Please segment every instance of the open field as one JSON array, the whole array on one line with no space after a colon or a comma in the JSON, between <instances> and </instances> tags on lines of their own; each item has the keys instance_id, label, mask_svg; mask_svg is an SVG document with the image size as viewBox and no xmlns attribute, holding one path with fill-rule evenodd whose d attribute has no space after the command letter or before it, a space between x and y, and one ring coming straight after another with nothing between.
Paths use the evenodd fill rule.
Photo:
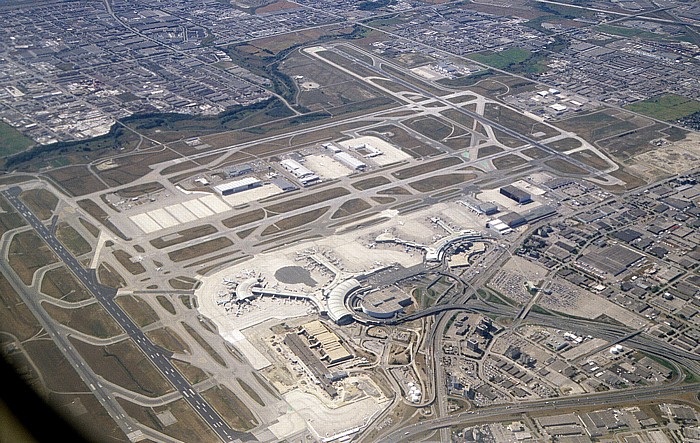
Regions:
<instances>
[{"instance_id":1,"label":"open field","mask_svg":"<svg viewBox=\"0 0 700 443\"><path fill-rule=\"evenodd\" d=\"M492 162L495 168L499 170L509 169L526 164L527 160L517 155L512 154L509 154L493 159Z\"/></svg>"},{"instance_id":2,"label":"open field","mask_svg":"<svg viewBox=\"0 0 700 443\"><path fill-rule=\"evenodd\" d=\"M402 122L404 125L425 136L434 140L439 141L450 135L453 129L445 124L441 121L431 116L421 117L423 116L408 120Z\"/></svg>"},{"instance_id":3,"label":"open field","mask_svg":"<svg viewBox=\"0 0 700 443\"><path fill-rule=\"evenodd\" d=\"M51 192L41 188L38 189L31 189L24 191L20 194L20 198L35 215L41 220L48 220L52 215L53 211L56 207L59 199Z\"/></svg>"},{"instance_id":4,"label":"open field","mask_svg":"<svg viewBox=\"0 0 700 443\"><path fill-rule=\"evenodd\" d=\"M85 211L101 223L108 229L113 233L119 237L124 240L128 240L124 234L115 226L108 219L109 215L93 201L89 199L77 200L77 204Z\"/></svg>"},{"instance_id":5,"label":"open field","mask_svg":"<svg viewBox=\"0 0 700 443\"><path fill-rule=\"evenodd\" d=\"M264 408L265 404L261 398L254 389L247 384L242 380L238 378L236 380L241 387L246 393L249 396L258 404Z\"/></svg>"},{"instance_id":6,"label":"open field","mask_svg":"<svg viewBox=\"0 0 700 443\"><path fill-rule=\"evenodd\" d=\"M116 250L112 252L112 253L117 260L127 271L133 275L143 274L146 270L140 262L134 260L130 254L123 250Z\"/></svg>"},{"instance_id":7,"label":"open field","mask_svg":"<svg viewBox=\"0 0 700 443\"><path fill-rule=\"evenodd\" d=\"M83 165L77 165L75 166L67 166L51 170L46 174L52 179L68 194L74 196L80 196L95 191L104 190L108 188L93 175L87 167Z\"/></svg>"},{"instance_id":8,"label":"open field","mask_svg":"<svg viewBox=\"0 0 700 443\"><path fill-rule=\"evenodd\" d=\"M14 210L14 207L10 205L4 197L0 196L0 208L3 212L0 212L0 237L6 232L13 229L26 225L26 223L20 214Z\"/></svg>"},{"instance_id":9,"label":"open field","mask_svg":"<svg viewBox=\"0 0 700 443\"><path fill-rule=\"evenodd\" d=\"M513 130L521 134L529 136L535 133L542 132L545 134L542 138L549 138L560 134L559 131L552 127L536 121L519 112L516 112L499 104L487 103L485 106L484 116Z\"/></svg>"},{"instance_id":10,"label":"open field","mask_svg":"<svg viewBox=\"0 0 700 443\"><path fill-rule=\"evenodd\" d=\"M29 339L41 330L41 326L3 274L0 272L0 331L14 335L19 340L23 341Z\"/></svg>"},{"instance_id":11,"label":"open field","mask_svg":"<svg viewBox=\"0 0 700 443\"><path fill-rule=\"evenodd\" d=\"M219 355L205 339L193 328L185 322L180 322L187 332L211 357L215 361L220 365L227 368L227 365L223 358Z\"/></svg>"},{"instance_id":12,"label":"open field","mask_svg":"<svg viewBox=\"0 0 700 443\"><path fill-rule=\"evenodd\" d=\"M149 331L146 334L155 344L164 348L174 353L190 353L190 348L175 331L167 327L161 328Z\"/></svg>"},{"instance_id":13,"label":"open field","mask_svg":"<svg viewBox=\"0 0 700 443\"><path fill-rule=\"evenodd\" d=\"M659 96L627 105L625 108L660 120L671 121L679 119L700 111L700 102L681 96L674 94L664 94Z\"/></svg>"},{"instance_id":14,"label":"open field","mask_svg":"<svg viewBox=\"0 0 700 443\"><path fill-rule=\"evenodd\" d=\"M562 152L577 148L582 146L582 142L576 139L572 138L564 138L553 142L547 143L547 147L548 146L558 151Z\"/></svg>"},{"instance_id":15,"label":"open field","mask_svg":"<svg viewBox=\"0 0 700 443\"><path fill-rule=\"evenodd\" d=\"M117 190L115 194L125 199L133 198L147 195L164 189L163 185L157 182L151 182L142 184Z\"/></svg>"},{"instance_id":16,"label":"open field","mask_svg":"<svg viewBox=\"0 0 700 443\"><path fill-rule=\"evenodd\" d=\"M94 225L88 221L81 217L80 216L79 220L82 226L86 228L91 235L96 239L99 235L100 230Z\"/></svg>"},{"instance_id":17,"label":"open field","mask_svg":"<svg viewBox=\"0 0 700 443\"><path fill-rule=\"evenodd\" d=\"M344 202L340 207L331 217L331 219L336 219L354 215L358 213L368 209L372 207L372 205L361 199L351 199Z\"/></svg>"},{"instance_id":18,"label":"open field","mask_svg":"<svg viewBox=\"0 0 700 443\"><path fill-rule=\"evenodd\" d=\"M534 148L529 148L522 151L520 152L523 154L534 159L541 159L549 156L551 155L547 152L539 148L533 147Z\"/></svg>"},{"instance_id":19,"label":"open field","mask_svg":"<svg viewBox=\"0 0 700 443\"><path fill-rule=\"evenodd\" d=\"M47 313L56 321L61 324L85 334L99 338L110 338L125 333L119 325L104 309L103 307L96 302L85 306L69 309L65 309L43 301L42 306Z\"/></svg>"},{"instance_id":20,"label":"open field","mask_svg":"<svg viewBox=\"0 0 700 443\"><path fill-rule=\"evenodd\" d=\"M483 146L478 148L477 159L479 159L492 155L499 153L504 151L504 149L498 146L494 145L486 145L488 146Z\"/></svg>"},{"instance_id":21,"label":"open field","mask_svg":"<svg viewBox=\"0 0 700 443\"><path fill-rule=\"evenodd\" d=\"M58 261L57 257L44 241L33 231L26 231L16 234L13 238L8 250L9 260L9 264L26 285L30 285L34 274L40 268Z\"/></svg>"},{"instance_id":22,"label":"open field","mask_svg":"<svg viewBox=\"0 0 700 443\"><path fill-rule=\"evenodd\" d=\"M454 173L450 174L437 175L410 183L409 186L420 192L430 192L450 186L460 184L473 179L477 177L475 174Z\"/></svg>"},{"instance_id":23,"label":"open field","mask_svg":"<svg viewBox=\"0 0 700 443\"><path fill-rule=\"evenodd\" d=\"M485 54L471 54L467 56L473 60L487 65L494 68L504 70L518 72L527 72L536 73L541 72L546 69L546 66L542 65L536 57L533 57L533 53L529 51L517 48L512 48L499 52L489 52Z\"/></svg>"},{"instance_id":24,"label":"open field","mask_svg":"<svg viewBox=\"0 0 700 443\"><path fill-rule=\"evenodd\" d=\"M242 431L248 430L257 425L257 421L248 407L232 392L224 386L218 386L201 393L204 398L222 417L232 428Z\"/></svg>"},{"instance_id":25,"label":"open field","mask_svg":"<svg viewBox=\"0 0 700 443\"><path fill-rule=\"evenodd\" d=\"M63 394L63 393L50 392L48 398L48 403L56 408L57 412L61 414L65 414L66 420L74 426L78 432L84 435L88 435L99 441L128 442L128 438L107 412L99 401L93 394L88 392L84 393L72 392ZM84 408L84 414L81 408ZM86 414L87 410L90 414Z\"/></svg>"},{"instance_id":26,"label":"open field","mask_svg":"<svg viewBox=\"0 0 700 443\"><path fill-rule=\"evenodd\" d=\"M150 305L139 296L131 295L124 295L116 298L115 300L137 325L142 328L158 321L159 317Z\"/></svg>"},{"instance_id":27,"label":"open field","mask_svg":"<svg viewBox=\"0 0 700 443\"><path fill-rule=\"evenodd\" d=\"M195 245L183 248L167 253L170 259L175 262L190 260L225 248L234 245L232 241L226 237L221 237L213 239Z\"/></svg>"},{"instance_id":28,"label":"open field","mask_svg":"<svg viewBox=\"0 0 700 443\"><path fill-rule=\"evenodd\" d=\"M126 282L121 275L112 268L109 264L105 263L101 263L98 268L97 272L99 281L103 284L110 287L115 288L121 288L126 286Z\"/></svg>"},{"instance_id":29,"label":"open field","mask_svg":"<svg viewBox=\"0 0 700 443\"><path fill-rule=\"evenodd\" d=\"M611 111L600 111L570 118L561 121L555 124L567 131L573 132L587 140L593 142L598 140L627 132L638 128L644 126L645 122L641 121L637 122L633 115L623 115L629 113L614 113ZM619 118L615 115L619 115L625 119Z\"/></svg>"},{"instance_id":30,"label":"open field","mask_svg":"<svg viewBox=\"0 0 700 443\"><path fill-rule=\"evenodd\" d=\"M0 145L0 157L5 157L22 151L35 144L33 140L25 136L8 124L3 121L0 121L0 139L2 142Z\"/></svg>"},{"instance_id":31,"label":"open field","mask_svg":"<svg viewBox=\"0 0 700 443\"><path fill-rule=\"evenodd\" d=\"M330 200L350 194L350 191L341 187L336 187L317 192L304 195L295 199L268 206L265 209L269 212L280 214L306 207L315 204Z\"/></svg>"},{"instance_id":32,"label":"open field","mask_svg":"<svg viewBox=\"0 0 700 443\"><path fill-rule=\"evenodd\" d=\"M570 157L587 165L599 170L604 170L610 167L607 161L601 158L599 155L592 151L588 150L582 150L571 154Z\"/></svg>"},{"instance_id":33,"label":"open field","mask_svg":"<svg viewBox=\"0 0 700 443\"><path fill-rule=\"evenodd\" d=\"M29 357L36 366L47 389L58 392L89 392L89 389L80 378L78 374L53 341L48 339L30 340L23 345Z\"/></svg>"},{"instance_id":34,"label":"open field","mask_svg":"<svg viewBox=\"0 0 700 443\"><path fill-rule=\"evenodd\" d=\"M70 225L64 222L59 222L56 231L56 236L61 243L75 256L79 256L92 251L92 248L88 242Z\"/></svg>"},{"instance_id":35,"label":"open field","mask_svg":"<svg viewBox=\"0 0 700 443\"><path fill-rule=\"evenodd\" d=\"M195 384L205 380L209 378L203 370L198 367L183 361L172 359L171 361L176 368L187 380L191 384Z\"/></svg>"},{"instance_id":36,"label":"open field","mask_svg":"<svg viewBox=\"0 0 700 443\"><path fill-rule=\"evenodd\" d=\"M547 160L544 163L551 168L560 173L565 174L584 175L589 174L585 170L563 159L557 159Z\"/></svg>"},{"instance_id":37,"label":"open field","mask_svg":"<svg viewBox=\"0 0 700 443\"><path fill-rule=\"evenodd\" d=\"M647 127L629 132L598 142L598 145L608 153L620 159L628 159L642 153L657 148L650 141L656 139L662 138L666 136L662 131L668 127L664 124L658 123Z\"/></svg>"},{"instance_id":38,"label":"open field","mask_svg":"<svg viewBox=\"0 0 700 443\"><path fill-rule=\"evenodd\" d=\"M406 179L436 171L462 163L460 159L456 157L446 157L443 158L423 163L396 171L391 174L398 179Z\"/></svg>"},{"instance_id":39,"label":"open field","mask_svg":"<svg viewBox=\"0 0 700 443\"><path fill-rule=\"evenodd\" d=\"M162 307L172 315L176 315L176 311L175 308L171 302L168 298L162 295L157 295L156 299Z\"/></svg>"},{"instance_id":40,"label":"open field","mask_svg":"<svg viewBox=\"0 0 700 443\"><path fill-rule=\"evenodd\" d=\"M217 437L213 432L184 399L176 400L161 406L152 407L144 407L130 402L121 398L116 399L129 416L146 426L156 430L181 441L216 441ZM175 422L166 426L159 420L158 414L170 412L175 419Z\"/></svg>"},{"instance_id":41,"label":"open field","mask_svg":"<svg viewBox=\"0 0 700 443\"><path fill-rule=\"evenodd\" d=\"M323 215L329 210L329 206L323 207L282 219L264 229L261 234L261 236L265 236L292 229L304 226L314 221Z\"/></svg>"},{"instance_id":42,"label":"open field","mask_svg":"<svg viewBox=\"0 0 700 443\"><path fill-rule=\"evenodd\" d=\"M197 281L189 277L183 276L179 276L168 280L171 287L174 289L184 290L193 289Z\"/></svg>"},{"instance_id":43,"label":"open field","mask_svg":"<svg viewBox=\"0 0 700 443\"><path fill-rule=\"evenodd\" d=\"M105 346L94 346L71 336L71 342L93 370L108 381L138 393L151 397L158 397L174 390L171 386L150 361L143 354L129 338L114 344Z\"/></svg>"},{"instance_id":44,"label":"open field","mask_svg":"<svg viewBox=\"0 0 700 443\"><path fill-rule=\"evenodd\" d=\"M352 187L360 191L369 189L386 184L390 182L390 180L383 176L380 175L357 181L352 184Z\"/></svg>"},{"instance_id":45,"label":"open field","mask_svg":"<svg viewBox=\"0 0 700 443\"><path fill-rule=\"evenodd\" d=\"M65 266L47 271L42 278L41 287L41 292L49 296L69 302L76 302L89 299L92 295L73 275Z\"/></svg>"},{"instance_id":46,"label":"open field","mask_svg":"<svg viewBox=\"0 0 700 443\"><path fill-rule=\"evenodd\" d=\"M222 220L223 225L229 228L233 228L257 221L262 220L265 216L265 211L261 209L254 210L235 215L226 219Z\"/></svg>"},{"instance_id":47,"label":"open field","mask_svg":"<svg viewBox=\"0 0 700 443\"><path fill-rule=\"evenodd\" d=\"M158 249L161 249L198 238L216 233L218 231L213 225L205 224L186 229L166 236L159 237L150 241L151 245Z\"/></svg>"},{"instance_id":48,"label":"open field","mask_svg":"<svg viewBox=\"0 0 700 443\"><path fill-rule=\"evenodd\" d=\"M393 125L386 125L377 127L362 133L364 135L378 135L403 151L417 159L434 155L442 152L442 151L423 142L415 138L407 131L401 127ZM413 115L412 111L409 115Z\"/></svg>"},{"instance_id":49,"label":"open field","mask_svg":"<svg viewBox=\"0 0 700 443\"><path fill-rule=\"evenodd\" d=\"M378 194L385 195L411 195L412 193L408 190L402 187L396 186L398 187L394 187L379 191Z\"/></svg>"}]
</instances>

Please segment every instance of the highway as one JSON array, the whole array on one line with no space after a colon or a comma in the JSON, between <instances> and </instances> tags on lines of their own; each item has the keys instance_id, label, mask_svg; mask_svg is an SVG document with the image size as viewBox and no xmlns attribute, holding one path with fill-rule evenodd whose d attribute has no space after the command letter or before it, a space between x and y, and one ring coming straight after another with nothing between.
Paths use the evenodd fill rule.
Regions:
<instances>
[{"instance_id":1,"label":"highway","mask_svg":"<svg viewBox=\"0 0 700 443\"><path fill-rule=\"evenodd\" d=\"M254 440L251 434L237 431L230 428L219 415L175 368L170 361L171 353L153 344L131 319L114 300L117 290L98 283L95 271L83 268L79 262L58 240L52 233L29 209L18 197L21 191L20 187L14 187L0 192L8 201L26 220L36 232L48 245L65 265L93 295L97 300L124 330L154 365L211 428L221 440L225 442Z\"/></svg>"},{"instance_id":2,"label":"highway","mask_svg":"<svg viewBox=\"0 0 700 443\"><path fill-rule=\"evenodd\" d=\"M700 383L671 386L648 387L631 390L611 391L594 395L559 399L524 402L513 405L502 405L482 408L477 412L470 411L439 418L423 421L417 424L406 426L393 432L379 441L388 443L402 442L424 433L456 425L465 426L486 421L495 421L520 418L520 414L538 411L556 411L560 409L571 408L596 407L604 408L623 403L638 403L644 401L653 401L699 389Z\"/></svg>"}]
</instances>

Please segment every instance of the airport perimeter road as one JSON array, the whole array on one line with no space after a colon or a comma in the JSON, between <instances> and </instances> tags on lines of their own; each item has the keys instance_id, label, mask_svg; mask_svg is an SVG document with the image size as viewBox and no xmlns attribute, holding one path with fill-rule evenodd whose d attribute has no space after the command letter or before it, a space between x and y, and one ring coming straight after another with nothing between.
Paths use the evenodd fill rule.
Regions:
<instances>
[{"instance_id":1,"label":"airport perimeter road","mask_svg":"<svg viewBox=\"0 0 700 443\"><path fill-rule=\"evenodd\" d=\"M446 417L427 420L417 424L406 426L379 440L388 443L411 441L411 437L428 432L456 425L465 426L486 421L490 422L518 418L521 414L539 411L555 411L568 408L595 407L603 408L623 403L637 403L643 401L649 401L660 400L700 388L700 383L685 385L654 387L631 390L629 389L587 396L519 403L515 405L506 405L484 408L475 412L471 411L461 413Z\"/></svg>"},{"instance_id":2,"label":"airport perimeter road","mask_svg":"<svg viewBox=\"0 0 700 443\"><path fill-rule=\"evenodd\" d=\"M93 295L104 308L118 323L143 352L145 355L211 428L223 442L229 442L239 440L245 441L254 440L251 434L232 430L219 415L175 368L169 359L172 354L153 344L129 317L124 312L114 299L117 291L98 282L94 270L86 270L72 254L66 249L43 223L18 198L22 188L14 187L0 193L14 206L36 232L49 246L66 266Z\"/></svg>"}]
</instances>

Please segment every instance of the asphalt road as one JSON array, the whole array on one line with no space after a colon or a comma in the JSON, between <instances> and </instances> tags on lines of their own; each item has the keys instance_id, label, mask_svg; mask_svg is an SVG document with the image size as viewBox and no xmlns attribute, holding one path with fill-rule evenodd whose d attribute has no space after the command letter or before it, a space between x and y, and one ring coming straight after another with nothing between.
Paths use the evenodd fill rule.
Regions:
<instances>
[{"instance_id":1,"label":"asphalt road","mask_svg":"<svg viewBox=\"0 0 700 443\"><path fill-rule=\"evenodd\" d=\"M519 417L523 413L530 413L536 411L555 411L559 409L578 407L598 407L603 408L621 403L627 403L654 400L699 389L700 383L689 385L667 386L644 388L633 390L612 391L589 396L529 402L525 402L515 405L506 405L484 408L476 412L469 411L445 417L428 420L401 428L380 440L388 443L410 441L411 437L431 431L455 425L467 426L488 420L492 421L505 420Z\"/></svg>"},{"instance_id":2,"label":"asphalt road","mask_svg":"<svg viewBox=\"0 0 700 443\"><path fill-rule=\"evenodd\" d=\"M233 430L224 421L220 416L176 369L170 361L171 353L153 344L133 321L129 318L115 301L116 289L102 285L98 282L95 271L84 269L79 262L58 240L53 234L29 209L18 197L21 191L20 187L14 187L0 192L19 212L36 232L49 246L66 266L93 295L104 308L111 315L143 352L146 356L210 427L222 441L229 442L238 440L245 441L255 440L251 434Z\"/></svg>"}]
</instances>

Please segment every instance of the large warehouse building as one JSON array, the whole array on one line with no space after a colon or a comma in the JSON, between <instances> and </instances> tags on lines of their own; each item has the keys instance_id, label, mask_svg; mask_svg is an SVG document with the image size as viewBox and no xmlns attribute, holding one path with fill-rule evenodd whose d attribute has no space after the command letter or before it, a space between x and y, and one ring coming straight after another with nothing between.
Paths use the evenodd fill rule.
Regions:
<instances>
[{"instance_id":1,"label":"large warehouse building","mask_svg":"<svg viewBox=\"0 0 700 443\"><path fill-rule=\"evenodd\" d=\"M239 192L257 187L262 185L261 181L253 177L247 177L242 179L235 181L215 186L214 189L222 195L230 195Z\"/></svg>"},{"instance_id":2,"label":"large warehouse building","mask_svg":"<svg viewBox=\"0 0 700 443\"><path fill-rule=\"evenodd\" d=\"M532 201L531 196L528 192L523 191L523 190L511 185L507 185L500 188L500 193L505 196L521 204L528 203Z\"/></svg>"}]
</instances>

